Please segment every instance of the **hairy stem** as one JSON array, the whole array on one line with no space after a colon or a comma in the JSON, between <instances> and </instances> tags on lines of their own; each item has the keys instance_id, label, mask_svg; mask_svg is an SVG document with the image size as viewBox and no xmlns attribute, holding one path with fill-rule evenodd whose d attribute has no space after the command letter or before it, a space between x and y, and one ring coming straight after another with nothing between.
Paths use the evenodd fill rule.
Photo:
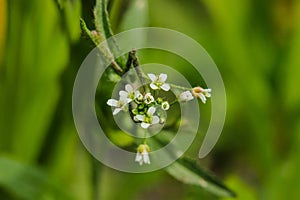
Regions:
<instances>
[{"instance_id":1,"label":"hairy stem","mask_svg":"<svg viewBox=\"0 0 300 200\"><path fill-rule=\"evenodd\" d=\"M136 49L133 49L130 53L129 51L129 56L131 60L133 66L135 70L142 85L145 92L149 91L149 88L147 88L144 81L143 74L144 74L139 66L139 62L137 57L136 54Z\"/></svg>"}]
</instances>

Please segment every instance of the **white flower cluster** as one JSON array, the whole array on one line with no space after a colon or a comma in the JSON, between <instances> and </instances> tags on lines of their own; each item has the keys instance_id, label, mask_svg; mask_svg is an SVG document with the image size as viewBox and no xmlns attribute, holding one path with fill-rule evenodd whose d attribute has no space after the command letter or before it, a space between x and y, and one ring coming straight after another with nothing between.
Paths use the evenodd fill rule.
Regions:
<instances>
[{"instance_id":1,"label":"white flower cluster","mask_svg":"<svg viewBox=\"0 0 300 200\"><path fill-rule=\"evenodd\" d=\"M158 75L153 74L149 72L148 79L152 82L147 86L147 92L141 93L138 89L134 89L132 85L128 84L125 85L125 90L119 91L119 99L109 99L107 102L108 105L114 108L113 115L117 114L121 111L129 111L132 117L135 122L140 124L143 129L148 129L150 126L165 122L164 117L160 116L163 114L156 108L160 108L163 110L168 110L173 103L170 104L164 97L157 97L150 92L157 90L169 91L171 88L171 86L176 88L176 86L166 83L167 78L167 74L162 73ZM176 89L180 88L182 91L177 97L174 102L187 102L192 100L195 98L200 98L203 103L206 103L206 98L211 96L211 89L204 89L200 87L196 87L192 89L188 89L184 90L181 86ZM150 150L149 146L145 143L140 145L139 145L135 161L142 165L143 163L150 164L149 154Z\"/></svg>"},{"instance_id":2,"label":"white flower cluster","mask_svg":"<svg viewBox=\"0 0 300 200\"><path fill-rule=\"evenodd\" d=\"M113 115L118 114L121 110L128 111L128 104L132 103L132 107L133 109L129 111L133 114L133 118L135 122L140 123L142 128L146 129L153 125L160 123L160 119L159 116L155 115L156 110L156 106L160 106L164 110L169 110L170 106L168 101L163 101L162 98L155 98L150 92L143 94L138 90L133 88L130 84L125 84L125 90L121 90L119 93L119 100L113 99L109 99L107 102L108 105L114 107ZM165 82L167 78L167 74L161 74L157 76L153 74L148 74L151 81L150 86L153 90L157 90L161 89L167 92L170 88L170 85Z\"/></svg>"}]
</instances>

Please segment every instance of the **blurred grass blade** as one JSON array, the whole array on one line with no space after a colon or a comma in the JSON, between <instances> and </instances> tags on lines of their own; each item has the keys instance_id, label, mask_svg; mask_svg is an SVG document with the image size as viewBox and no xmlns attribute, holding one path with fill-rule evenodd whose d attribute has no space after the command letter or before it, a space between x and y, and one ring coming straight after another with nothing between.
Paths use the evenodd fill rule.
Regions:
<instances>
[{"instance_id":1,"label":"blurred grass blade","mask_svg":"<svg viewBox=\"0 0 300 200\"><path fill-rule=\"evenodd\" d=\"M198 186L211 193L218 196L225 197L236 197L235 193L228 188L224 183L211 173L197 164L196 161L186 157L182 157L175 162L169 166L165 168L165 172L166 171L175 178L183 183ZM153 139L147 141L152 149L159 149L168 144L172 141L172 151L165 151L161 152L165 155L161 154L159 159L163 158L166 159L170 159L175 158L173 152L176 151L182 151L182 149L178 148L181 144L177 143L173 139L174 135L170 132L164 130L163 133L158 135Z\"/></svg>"},{"instance_id":2,"label":"blurred grass blade","mask_svg":"<svg viewBox=\"0 0 300 200\"><path fill-rule=\"evenodd\" d=\"M281 68L281 73L279 77L280 89L282 94L286 98L283 98L284 106L290 111L295 112L296 115L299 115L299 106L300 98L299 91L294 87L299 85L300 61L299 57L300 47L300 1L296 1L294 7L296 15L295 14L294 32L292 35L290 42L289 47L286 51L288 52L286 60L285 59L283 65Z\"/></svg>"},{"instance_id":3,"label":"blurred grass blade","mask_svg":"<svg viewBox=\"0 0 300 200\"><path fill-rule=\"evenodd\" d=\"M8 194L10 196L5 198L16 199L30 199L28 200L35 199L69 199L67 195L66 195L57 187L53 184L43 172L33 167L25 165L13 160L4 157L0 157L0 189L6 191Z\"/></svg>"},{"instance_id":4,"label":"blurred grass blade","mask_svg":"<svg viewBox=\"0 0 300 200\"><path fill-rule=\"evenodd\" d=\"M186 157L184 157L179 159L174 163L165 169L166 171L178 180L184 182L182 183L189 184L199 186L208 191L216 195L224 197L234 197L236 196L234 192L232 191L221 182L217 177L213 175L209 172L198 165L197 165L196 161L193 160Z\"/></svg>"},{"instance_id":5,"label":"blurred grass blade","mask_svg":"<svg viewBox=\"0 0 300 200\"><path fill-rule=\"evenodd\" d=\"M132 0L122 19L119 29L118 29L120 32L128 30L135 28L143 27L147 27L149 24L149 9L148 0ZM146 39L146 35L139 35L138 38L135 34L133 37L135 37L136 38L132 38L140 44L144 44L144 43Z\"/></svg>"},{"instance_id":6,"label":"blurred grass blade","mask_svg":"<svg viewBox=\"0 0 300 200\"><path fill-rule=\"evenodd\" d=\"M123 31L128 30L134 28L140 27L144 27L148 26L149 22L149 9L148 0L132 0L129 7L126 11L123 18L122 17L122 21L120 25L120 29L118 30Z\"/></svg>"},{"instance_id":7,"label":"blurred grass blade","mask_svg":"<svg viewBox=\"0 0 300 200\"><path fill-rule=\"evenodd\" d=\"M66 27L70 38L72 42L76 42L80 37L80 28L79 23L81 12L81 1L79 0L72 0L74 1L69 0L65 2L64 13L64 15L66 23Z\"/></svg>"},{"instance_id":8,"label":"blurred grass blade","mask_svg":"<svg viewBox=\"0 0 300 200\"><path fill-rule=\"evenodd\" d=\"M0 70L1 70L3 51L5 49L3 49L5 41L6 24L6 1L4 0L0 0Z\"/></svg>"},{"instance_id":9,"label":"blurred grass blade","mask_svg":"<svg viewBox=\"0 0 300 200\"><path fill-rule=\"evenodd\" d=\"M5 59L3 71L4 75L1 84L3 98L0 102L0 146L1 150L14 154L17 157L27 162L33 162L38 158L54 113L61 90L59 78L67 66L69 58L69 50L68 39L61 24L59 12L53 0L40 1L36 0L31 2L17 1L9 1L7 6L8 10L7 44L5 48Z\"/></svg>"}]
</instances>

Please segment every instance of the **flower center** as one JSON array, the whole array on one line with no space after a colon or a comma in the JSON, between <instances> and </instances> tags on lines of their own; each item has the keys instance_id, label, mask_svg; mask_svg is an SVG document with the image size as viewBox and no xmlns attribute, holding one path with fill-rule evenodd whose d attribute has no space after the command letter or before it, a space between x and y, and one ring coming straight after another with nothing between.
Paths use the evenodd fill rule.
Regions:
<instances>
[{"instance_id":1,"label":"flower center","mask_svg":"<svg viewBox=\"0 0 300 200\"><path fill-rule=\"evenodd\" d=\"M152 116L146 116L144 120L145 123L149 123L149 125L152 121Z\"/></svg>"}]
</instances>

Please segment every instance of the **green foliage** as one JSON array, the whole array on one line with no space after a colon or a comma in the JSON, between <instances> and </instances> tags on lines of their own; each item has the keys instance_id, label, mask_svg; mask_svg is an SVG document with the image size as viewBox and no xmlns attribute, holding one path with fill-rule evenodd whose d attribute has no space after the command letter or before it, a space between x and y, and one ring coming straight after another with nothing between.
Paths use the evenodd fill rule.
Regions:
<instances>
[{"instance_id":1,"label":"green foliage","mask_svg":"<svg viewBox=\"0 0 300 200\"><path fill-rule=\"evenodd\" d=\"M4 157L0 157L0 185L4 186L2 188L8 192L5 194L10 196L3 197L3 195L1 199L5 198L6 199L29 199L27 200L36 199L70 199L64 194L64 190L53 183L49 181L49 179L45 173L31 166L28 166L13 160Z\"/></svg>"},{"instance_id":2,"label":"green foliage","mask_svg":"<svg viewBox=\"0 0 300 200\"><path fill-rule=\"evenodd\" d=\"M171 165L166 168L166 171L180 181L181 181L186 184L189 184L199 186L213 194L223 197L235 197L235 193L225 186L217 177L213 175L209 172L198 165L195 160L193 160L189 158L183 157Z\"/></svg>"},{"instance_id":3,"label":"green foliage","mask_svg":"<svg viewBox=\"0 0 300 200\"><path fill-rule=\"evenodd\" d=\"M117 32L136 27L157 26L174 29L190 36L202 44L214 59L222 74L226 88L228 100L227 119L223 133L215 149L201 164L210 169L220 177L224 177L226 185L237 194L236 199L250 200L255 199L298 199L299 161L299 129L300 97L297 87L299 85L300 61L298 57L300 50L300 1L242 1L192 0L188 1L170 0L110 0L85 1L73 0L46 0L42 1L0 0L0 36L0 136L0 199L170 199L232 199L210 195L206 190L224 196L232 195L231 190L190 161L182 158L165 170L180 181L176 181L164 171L140 175L120 173L104 167L92 158L80 142L73 124L71 114L71 94L75 74L86 55L92 47L85 38L90 38L95 45ZM182 59L160 51L148 51L138 52L141 63L156 62L166 64L183 73L193 86L197 85L201 79L194 75L192 68ZM121 132L113 130L109 136L115 143L126 148L133 145L132 138L126 136ZM199 135L204 133L209 120L209 108L201 107L201 124ZM202 137L198 136L187 154L193 158L197 157ZM104 116L108 116L107 109L102 108L107 99L101 96L97 106ZM80 38L80 16L84 20L81 25L86 37ZM159 138L158 144L168 142L169 138ZM109 94L112 84L105 86L105 94ZM205 183L209 186L204 190L197 186ZM116 43L108 56L118 50ZM124 57L116 63L123 67ZM118 80L119 75L111 75L111 79ZM107 119L107 128L112 123ZM94 18L90 18L94 8Z\"/></svg>"},{"instance_id":4,"label":"green foliage","mask_svg":"<svg viewBox=\"0 0 300 200\"><path fill-rule=\"evenodd\" d=\"M10 1L8 5L8 19L7 40L4 67L0 85L4 88L1 92L1 100L0 104L1 108L0 126L1 131L0 148L3 150L8 150L26 162L34 162L38 157L41 149L59 97L60 91L58 83L59 77L67 64L69 53L67 40L67 36L60 24L59 13L53 1L49 0L43 2L35 1L29 4L26 2Z\"/></svg>"}]
</instances>

